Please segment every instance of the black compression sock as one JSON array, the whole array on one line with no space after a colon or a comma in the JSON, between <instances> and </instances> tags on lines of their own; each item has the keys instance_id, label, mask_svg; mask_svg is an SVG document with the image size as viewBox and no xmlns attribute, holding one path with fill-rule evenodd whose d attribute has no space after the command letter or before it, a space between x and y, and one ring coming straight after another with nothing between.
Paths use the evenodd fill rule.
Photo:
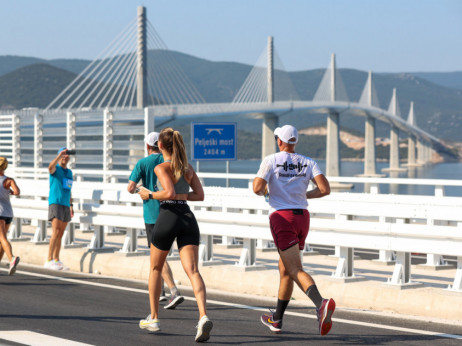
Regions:
<instances>
[{"instance_id":1,"label":"black compression sock","mask_svg":"<svg viewBox=\"0 0 462 346\"><path fill-rule=\"evenodd\" d=\"M278 320L282 320L284 313L290 301L291 300L282 300L278 299L276 311L273 315L273 319L277 321Z\"/></svg>"},{"instance_id":2,"label":"black compression sock","mask_svg":"<svg viewBox=\"0 0 462 346\"><path fill-rule=\"evenodd\" d=\"M321 296L318 290L316 285L309 286L305 293L311 299L315 305L318 310L321 306L323 298Z\"/></svg>"}]
</instances>

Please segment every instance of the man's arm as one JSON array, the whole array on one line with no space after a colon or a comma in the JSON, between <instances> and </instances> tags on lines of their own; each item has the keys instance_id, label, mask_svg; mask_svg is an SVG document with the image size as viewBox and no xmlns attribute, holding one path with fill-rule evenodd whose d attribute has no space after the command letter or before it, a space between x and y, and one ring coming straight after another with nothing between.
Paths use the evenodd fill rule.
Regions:
<instances>
[{"instance_id":1,"label":"man's arm","mask_svg":"<svg viewBox=\"0 0 462 346\"><path fill-rule=\"evenodd\" d=\"M312 190L306 192L306 199L319 198L330 194L330 185L328 181L324 175L323 174L319 174L312 180L316 186L316 188Z\"/></svg>"},{"instance_id":2,"label":"man's arm","mask_svg":"<svg viewBox=\"0 0 462 346\"><path fill-rule=\"evenodd\" d=\"M132 194L134 194L136 189L137 183L133 181L130 180L127 186L127 191Z\"/></svg>"},{"instance_id":3,"label":"man's arm","mask_svg":"<svg viewBox=\"0 0 462 346\"><path fill-rule=\"evenodd\" d=\"M255 177L253 181L253 190L255 194L262 196L266 194L267 190L267 182L263 179L259 177Z\"/></svg>"},{"instance_id":4,"label":"man's arm","mask_svg":"<svg viewBox=\"0 0 462 346\"><path fill-rule=\"evenodd\" d=\"M66 154L67 150L67 149L63 150L49 163L48 170L50 174L54 174L56 170L56 166L60 159Z\"/></svg>"}]
</instances>

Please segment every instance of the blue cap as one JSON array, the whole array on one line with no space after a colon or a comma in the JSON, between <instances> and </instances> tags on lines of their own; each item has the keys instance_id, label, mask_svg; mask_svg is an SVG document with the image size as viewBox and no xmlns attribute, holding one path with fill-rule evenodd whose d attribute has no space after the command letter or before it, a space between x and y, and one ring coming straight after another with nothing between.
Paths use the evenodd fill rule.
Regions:
<instances>
[{"instance_id":1,"label":"blue cap","mask_svg":"<svg viewBox=\"0 0 462 346\"><path fill-rule=\"evenodd\" d=\"M63 147L59 149L57 153L59 154L60 153L64 150L68 148L65 147Z\"/></svg>"}]
</instances>

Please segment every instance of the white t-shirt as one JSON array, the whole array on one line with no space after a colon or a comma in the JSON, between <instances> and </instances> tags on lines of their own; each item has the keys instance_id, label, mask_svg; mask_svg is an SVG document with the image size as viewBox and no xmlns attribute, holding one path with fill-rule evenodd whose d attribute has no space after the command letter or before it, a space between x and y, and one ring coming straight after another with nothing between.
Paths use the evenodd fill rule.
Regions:
<instances>
[{"instance_id":1,"label":"white t-shirt","mask_svg":"<svg viewBox=\"0 0 462 346\"><path fill-rule=\"evenodd\" d=\"M300 154L282 151L265 157L256 176L263 179L268 183L270 214L276 210L287 209L306 209L308 205L306 197L306 193L310 180L322 173L316 162L310 158Z\"/></svg>"}]
</instances>

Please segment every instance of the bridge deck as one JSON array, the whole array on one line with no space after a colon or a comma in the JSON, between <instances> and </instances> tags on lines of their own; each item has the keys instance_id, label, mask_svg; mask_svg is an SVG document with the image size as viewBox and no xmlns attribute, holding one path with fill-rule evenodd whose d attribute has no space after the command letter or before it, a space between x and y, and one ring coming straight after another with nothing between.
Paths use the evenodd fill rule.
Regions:
<instances>
[{"instance_id":1,"label":"bridge deck","mask_svg":"<svg viewBox=\"0 0 462 346\"><path fill-rule=\"evenodd\" d=\"M364 276L366 280L358 282L345 283L330 278L331 273L335 271L338 259L324 254L305 256L305 269L311 271L323 295L335 297L339 307L380 311L387 311L400 314L421 316L430 319L462 320L462 301L459 293L450 292L443 289L452 283L456 269L433 271L417 266L413 266L413 281L424 283L420 288L400 290L383 284L393 273L393 266L386 266L367 259L355 261L355 273L359 276ZM277 260L279 255L275 251L261 252L259 256L259 263L265 266L268 270L254 271L246 271L236 268L233 264L239 261L241 249L216 246L214 250L214 259L223 262L218 266L205 266L200 269L208 289L214 289L231 293L249 294L276 298L278 282ZM112 253L96 252L90 253L84 248L70 248L61 252L61 260L74 272L96 272L105 275L140 280L147 280L149 264L149 256L124 256L116 252ZM38 246L26 241L16 241L12 243L14 254L21 257L21 264L43 265L49 246ZM176 280L182 285L189 286L189 282L178 260L171 260L170 263ZM106 237L106 245L119 250L122 246L125 235L112 235ZM295 304L312 305L300 290L295 289L293 295ZM91 233L76 232L76 242L84 244L89 244ZM24 226L23 236L33 236L33 227ZM140 246L145 244L145 238L139 238ZM370 258L367 254L359 253L361 257ZM420 261L414 256L413 263ZM148 250L143 245L142 250Z\"/></svg>"}]
</instances>

